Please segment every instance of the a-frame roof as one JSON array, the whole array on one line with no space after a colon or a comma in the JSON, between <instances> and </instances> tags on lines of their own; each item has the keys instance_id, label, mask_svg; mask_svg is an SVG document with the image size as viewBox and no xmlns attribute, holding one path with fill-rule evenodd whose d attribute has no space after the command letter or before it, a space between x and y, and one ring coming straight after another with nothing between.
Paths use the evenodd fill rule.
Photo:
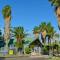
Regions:
<instances>
[{"instance_id":1,"label":"a-frame roof","mask_svg":"<svg viewBox=\"0 0 60 60\"><path fill-rule=\"evenodd\" d=\"M29 48L31 45L35 45L36 47L36 45L42 47L43 45L40 41L39 39L35 39L31 44L30 42Z\"/></svg>"}]
</instances>

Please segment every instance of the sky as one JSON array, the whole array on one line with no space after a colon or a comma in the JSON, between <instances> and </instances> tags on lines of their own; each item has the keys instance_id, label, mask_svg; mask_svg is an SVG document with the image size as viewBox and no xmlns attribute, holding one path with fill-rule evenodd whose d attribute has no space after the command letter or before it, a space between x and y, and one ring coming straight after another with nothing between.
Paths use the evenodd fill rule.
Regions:
<instances>
[{"instance_id":1,"label":"sky","mask_svg":"<svg viewBox=\"0 0 60 60\"><path fill-rule=\"evenodd\" d=\"M54 12L54 7L52 7L48 0L0 0L0 26L3 30L4 24L4 19L2 13L2 8L6 5L10 5L12 10L12 14L11 25L12 27L17 26L23 26L26 31L31 32L32 32L33 28L36 26L40 25L42 21L43 22L47 22L45 23L51 22L52 25L57 32L58 28L57 20L56 16Z\"/></svg>"}]
</instances>

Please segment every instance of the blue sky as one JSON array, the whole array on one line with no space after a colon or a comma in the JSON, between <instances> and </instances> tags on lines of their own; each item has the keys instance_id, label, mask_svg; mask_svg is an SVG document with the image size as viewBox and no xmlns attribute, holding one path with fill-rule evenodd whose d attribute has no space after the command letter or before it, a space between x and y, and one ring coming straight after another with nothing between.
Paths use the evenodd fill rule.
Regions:
<instances>
[{"instance_id":1,"label":"blue sky","mask_svg":"<svg viewBox=\"0 0 60 60\"><path fill-rule=\"evenodd\" d=\"M0 26L1 28L4 27L4 20L2 14L2 8L6 5L10 5L12 9L12 13L11 26L22 26L26 29L24 30L28 30L30 33L34 27L34 26L38 26L40 23L45 21L46 23L51 22L52 26L56 29L54 30L58 30L58 26L56 16L54 12L54 8L52 7L48 1L49 0L0 0Z\"/></svg>"}]
</instances>

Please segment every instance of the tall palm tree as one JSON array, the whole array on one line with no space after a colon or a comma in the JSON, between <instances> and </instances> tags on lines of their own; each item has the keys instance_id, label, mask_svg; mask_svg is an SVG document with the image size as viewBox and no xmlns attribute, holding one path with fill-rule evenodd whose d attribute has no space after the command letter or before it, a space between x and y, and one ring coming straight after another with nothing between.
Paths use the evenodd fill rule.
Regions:
<instances>
[{"instance_id":1,"label":"tall palm tree","mask_svg":"<svg viewBox=\"0 0 60 60\"><path fill-rule=\"evenodd\" d=\"M42 22L41 25L39 25L41 36L42 34L42 42L44 45L45 47L46 37L48 37L48 44L51 45L51 37L52 39L55 32L54 29L51 24L51 23L46 24L45 22Z\"/></svg>"},{"instance_id":2,"label":"tall palm tree","mask_svg":"<svg viewBox=\"0 0 60 60\"><path fill-rule=\"evenodd\" d=\"M48 22L47 27L47 33L46 37L48 37L48 41L49 49L49 55L52 50L53 52L53 49L51 45L51 37L53 40L53 38L55 31L50 22L49 24Z\"/></svg>"},{"instance_id":3,"label":"tall palm tree","mask_svg":"<svg viewBox=\"0 0 60 60\"><path fill-rule=\"evenodd\" d=\"M5 20L3 21L5 21L5 25L3 26L5 26L4 35L4 40L6 41L10 39L10 27L11 15L11 7L8 5L7 5L3 7L2 12L3 16Z\"/></svg>"},{"instance_id":4,"label":"tall palm tree","mask_svg":"<svg viewBox=\"0 0 60 60\"><path fill-rule=\"evenodd\" d=\"M50 43L51 45L51 38L53 38L55 32L53 27L52 27L51 23L48 23L47 26L47 35L46 35L48 38L48 45Z\"/></svg>"},{"instance_id":5,"label":"tall palm tree","mask_svg":"<svg viewBox=\"0 0 60 60\"><path fill-rule=\"evenodd\" d=\"M40 34L41 32L42 43L45 43L46 31L46 29L47 27L45 22L42 22L39 26Z\"/></svg>"},{"instance_id":6,"label":"tall palm tree","mask_svg":"<svg viewBox=\"0 0 60 60\"><path fill-rule=\"evenodd\" d=\"M50 1L53 7L54 5L56 14L58 21L58 26L60 31L60 0L49 0L49 3Z\"/></svg>"}]
</instances>

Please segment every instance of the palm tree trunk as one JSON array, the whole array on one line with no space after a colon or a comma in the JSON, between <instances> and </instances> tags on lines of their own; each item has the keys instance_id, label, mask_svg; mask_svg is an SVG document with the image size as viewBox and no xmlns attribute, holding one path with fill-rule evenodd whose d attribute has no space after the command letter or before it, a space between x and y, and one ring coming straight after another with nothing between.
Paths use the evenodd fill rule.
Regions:
<instances>
[{"instance_id":1,"label":"palm tree trunk","mask_svg":"<svg viewBox=\"0 0 60 60\"><path fill-rule=\"evenodd\" d=\"M39 33L35 33L35 37L36 39L39 38Z\"/></svg>"},{"instance_id":2,"label":"palm tree trunk","mask_svg":"<svg viewBox=\"0 0 60 60\"><path fill-rule=\"evenodd\" d=\"M51 44L51 40L49 36L48 40L49 50L49 55L53 56L52 55L52 51L53 51Z\"/></svg>"},{"instance_id":3,"label":"palm tree trunk","mask_svg":"<svg viewBox=\"0 0 60 60\"><path fill-rule=\"evenodd\" d=\"M10 17L9 17L5 19L5 27L4 34L4 38L5 40L9 40L10 38L10 19L9 21Z\"/></svg>"},{"instance_id":4,"label":"palm tree trunk","mask_svg":"<svg viewBox=\"0 0 60 60\"><path fill-rule=\"evenodd\" d=\"M22 44L22 39L19 37L21 36L17 37L17 43L20 45L17 47L18 51L18 55L19 55L23 52L21 52L23 48L20 44Z\"/></svg>"},{"instance_id":5,"label":"palm tree trunk","mask_svg":"<svg viewBox=\"0 0 60 60\"><path fill-rule=\"evenodd\" d=\"M5 19L5 24L4 35L4 39L6 44L5 48L8 49L8 44L10 37L10 17L6 18Z\"/></svg>"}]
</instances>

